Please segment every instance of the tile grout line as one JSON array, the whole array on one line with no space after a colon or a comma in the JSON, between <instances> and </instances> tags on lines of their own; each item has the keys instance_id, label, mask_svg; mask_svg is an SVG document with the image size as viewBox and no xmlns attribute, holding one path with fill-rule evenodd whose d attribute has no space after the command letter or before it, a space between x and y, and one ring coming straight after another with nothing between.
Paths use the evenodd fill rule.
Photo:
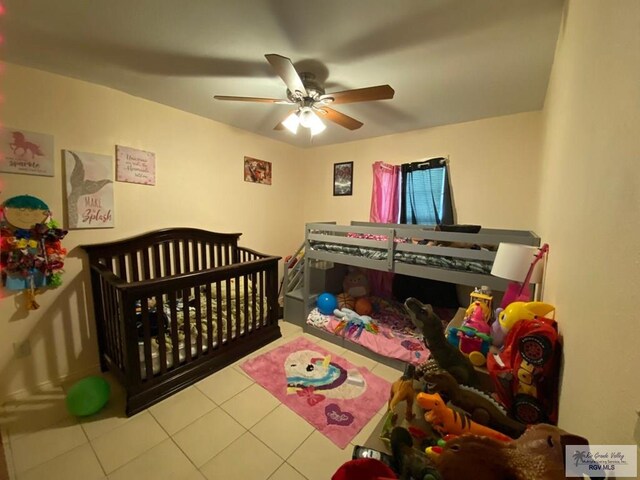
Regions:
<instances>
[{"instance_id":1,"label":"tile grout line","mask_svg":"<svg viewBox=\"0 0 640 480\"><path fill-rule=\"evenodd\" d=\"M173 434L167 431L157 418L153 413L150 408L146 410L167 434L171 438L176 434L189 426L199 420L206 415L212 412L216 409L221 407L215 402L198 389L199 392L206 398L213 403L214 407L211 409L205 412L201 415L178 430Z\"/></svg>"},{"instance_id":2,"label":"tile grout line","mask_svg":"<svg viewBox=\"0 0 640 480\"><path fill-rule=\"evenodd\" d=\"M172 436L169 436L170 440L187 459L194 467L194 468L204 476L200 470L200 469L192 460L180 446L175 440Z\"/></svg>"},{"instance_id":3,"label":"tile grout line","mask_svg":"<svg viewBox=\"0 0 640 480\"><path fill-rule=\"evenodd\" d=\"M32 466L23 471L19 472L15 469L15 463L12 458L12 467L14 478L19 474L21 475L28 471L38 467L53 460L62 456L84 445L84 444L77 445L46 460L42 462ZM49 425L38 430L37 431L22 435L16 440L20 439L25 438L30 435L34 435L43 431L63 421L64 419L57 422ZM73 426L80 426L80 430L85 438L86 442L84 443L91 443L86 433L82 428L79 421L74 417L68 417L74 419L77 423ZM11 448L11 453L13 458L13 451Z\"/></svg>"},{"instance_id":4,"label":"tile grout line","mask_svg":"<svg viewBox=\"0 0 640 480\"><path fill-rule=\"evenodd\" d=\"M109 476L117 470L127 464L136 459L161 443L167 439L164 439L159 442L142 451L135 457L119 466L109 473L105 473L105 476ZM155 423L159 426L162 431L166 434L166 432L162 426L157 421L151 414L148 409L143 410L145 411L139 413L147 412ZM95 440L109 433L117 430L129 423L128 421L124 424L119 426L94 439ZM96 455L103 471L106 472L106 468L101 462L99 457L96 451ZM89 442L93 448L92 440L89 440ZM168 435L167 433L168 438L172 438Z\"/></svg>"}]
</instances>

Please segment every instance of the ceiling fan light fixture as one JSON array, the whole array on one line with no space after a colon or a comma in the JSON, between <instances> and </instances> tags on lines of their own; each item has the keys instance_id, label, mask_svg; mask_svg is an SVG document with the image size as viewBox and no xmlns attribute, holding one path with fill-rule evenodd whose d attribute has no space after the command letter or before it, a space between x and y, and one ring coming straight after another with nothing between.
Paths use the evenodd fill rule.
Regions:
<instances>
[{"instance_id":1,"label":"ceiling fan light fixture","mask_svg":"<svg viewBox=\"0 0 640 480\"><path fill-rule=\"evenodd\" d=\"M318 116L313 110L312 108L304 106L300 109L299 116L299 120L301 125L306 128L310 130L312 135L318 134L325 130L326 127L322 121Z\"/></svg>"},{"instance_id":2,"label":"ceiling fan light fixture","mask_svg":"<svg viewBox=\"0 0 640 480\"><path fill-rule=\"evenodd\" d=\"M323 132L326 128L326 126L318 116L314 114L315 118L315 122L314 120L309 128L312 136L314 136L318 134Z\"/></svg>"},{"instance_id":3,"label":"ceiling fan light fixture","mask_svg":"<svg viewBox=\"0 0 640 480\"><path fill-rule=\"evenodd\" d=\"M298 112L292 112L282 123L282 125L293 134L296 134L299 126L301 122L298 116Z\"/></svg>"}]
</instances>

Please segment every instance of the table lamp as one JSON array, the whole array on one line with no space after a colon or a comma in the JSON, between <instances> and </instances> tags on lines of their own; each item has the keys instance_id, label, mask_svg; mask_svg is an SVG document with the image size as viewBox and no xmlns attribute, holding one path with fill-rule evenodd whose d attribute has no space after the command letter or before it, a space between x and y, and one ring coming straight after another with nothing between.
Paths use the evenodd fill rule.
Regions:
<instances>
[{"instance_id":1,"label":"table lamp","mask_svg":"<svg viewBox=\"0 0 640 480\"><path fill-rule=\"evenodd\" d=\"M545 244L540 247L518 244L506 243L500 243L497 250L491 273L493 275L510 281L501 303L501 308L506 308L506 306L515 301L530 301L530 294L529 283L538 283L542 282L543 264L539 262L549 250L548 244Z\"/></svg>"}]
</instances>

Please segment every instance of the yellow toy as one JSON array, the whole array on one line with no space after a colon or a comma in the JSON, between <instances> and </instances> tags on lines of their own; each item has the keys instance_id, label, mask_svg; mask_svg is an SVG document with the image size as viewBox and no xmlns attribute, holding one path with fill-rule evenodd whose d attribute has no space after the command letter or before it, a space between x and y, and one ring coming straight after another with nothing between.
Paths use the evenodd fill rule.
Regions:
<instances>
[{"instance_id":1,"label":"yellow toy","mask_svg":"<svg viewBox=\"0 0 640 480\"><path fill-rule=\"evenodd\" d=\"M419 405L427 411L425 418L433 427L437 431L442 435L449 434L461 435L466 434L472 434L486 436L498 440L507 442L513 439L488 427L478 424L467 417L448 407L438 393L433 394L419 393L416 398Z\"/></svg>"},{"instance_id":2,"label":"yellow toy","mask_svg":"<svg viewBox=\"0 0 640 480\"><path fill-rule=\"evenodd\" d=\"M538 317L545 317L555 310L555 306L541 302L527 302L517 301L511 303L503 310L497 308L497 319L491 326L491 332L492 342L494 346L501 347L507 334L516 323L521 320L532 320Z\"/></svg>"},{"instance_id":3,"label":"yellow toy","mask_svg":"<svg viewBox=\"0 0 640 480\"><path fill-rule=\"evenodd\" d=\"M470 304L465 313L465 317L470 317L478 305L481 307L484 321L488 323L491 319L492 313L492 307L493 297L489 288L485 286L476 289L470 294Z\"/></svg>"}]
</instances>

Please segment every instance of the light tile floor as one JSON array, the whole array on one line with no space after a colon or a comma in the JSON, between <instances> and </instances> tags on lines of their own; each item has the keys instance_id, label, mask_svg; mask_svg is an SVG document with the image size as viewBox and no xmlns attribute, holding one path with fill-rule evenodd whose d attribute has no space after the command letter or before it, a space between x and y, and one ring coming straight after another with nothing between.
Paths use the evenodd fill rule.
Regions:
<instances>
[{"instance_id":1,"label":"light tile floor","mask_svg":"<svg viewBox=\"0 0 640 480\"><path fill-rule=\"evenodd\" d=\"M281 321L282 338L175 395L130 418L124 417L124 394L118 384L106 375L112 386L112 397L107 407L97 415L79 420L66 413L64 385L0 406L0 421L12 478L19 480L165 479L328 480L340 465L351 458L353 445L364 443L378 424L386 407L382 408L345 449L341 450L303 419L286 407L243 372L239 365L248 359L272 349L297 337L302 336L390 381L395 380L403 373L302 332L300 327Z\"/></svg>"}]
</instances>

